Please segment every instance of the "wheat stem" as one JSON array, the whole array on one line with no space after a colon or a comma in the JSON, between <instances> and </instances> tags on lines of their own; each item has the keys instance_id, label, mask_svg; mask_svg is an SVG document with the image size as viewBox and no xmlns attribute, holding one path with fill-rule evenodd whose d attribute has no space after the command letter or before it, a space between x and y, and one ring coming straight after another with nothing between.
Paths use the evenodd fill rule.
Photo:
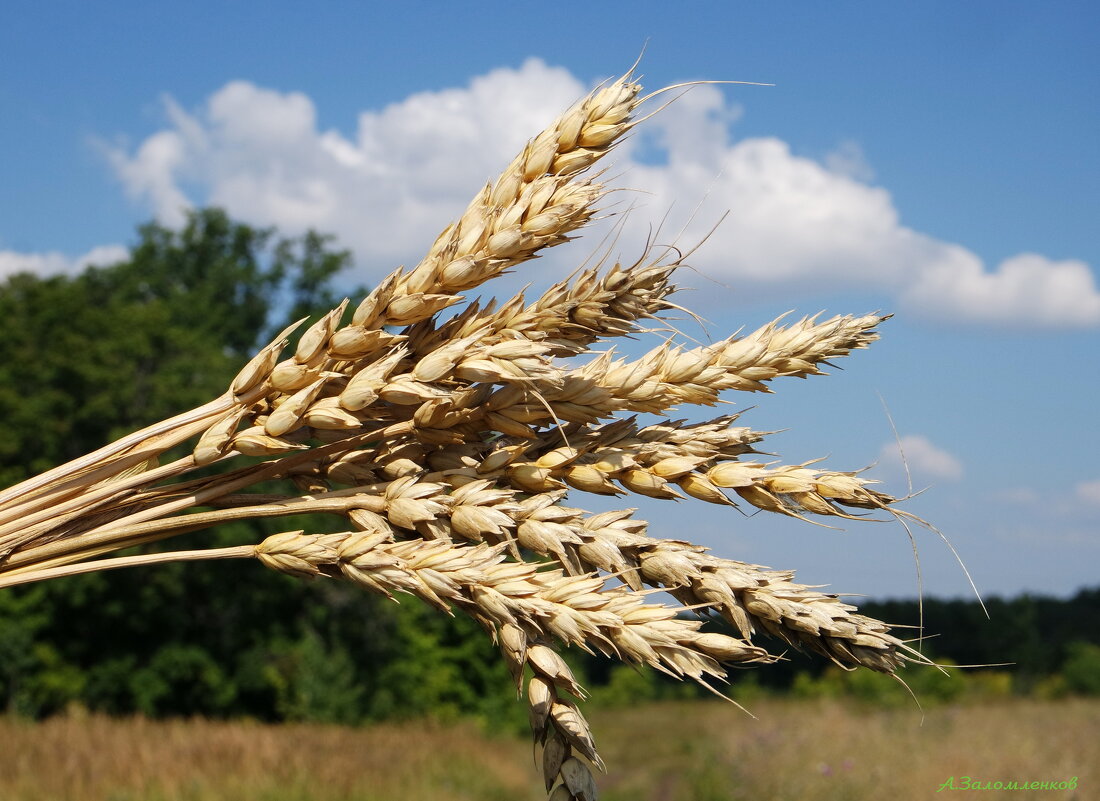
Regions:
<instances>
[{"instance_id":1,"label":"wheat stem","mask_svg":"<svg viewBox=\"0 0 1100 801\"><path fill-rule=\"evenodd\" d=\"M215 549L203 549L144 554L87 562L80 564L44 568L24 573L16 572L0 575L0 589L16 586L23 584L89 573L132 567L187 561L196 561L238 558L248 558L255 555L255 546L248 545Z\"/></svg>"}]
</instances>

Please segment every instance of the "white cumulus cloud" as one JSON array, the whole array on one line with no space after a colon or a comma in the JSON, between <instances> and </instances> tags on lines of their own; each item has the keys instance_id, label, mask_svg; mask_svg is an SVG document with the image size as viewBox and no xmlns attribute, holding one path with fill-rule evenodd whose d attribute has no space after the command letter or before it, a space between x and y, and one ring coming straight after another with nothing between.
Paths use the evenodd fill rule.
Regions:
<instances>
[{"instance_id":1,"label":"white cumulus cloud","mask_svg":"<svg viewBox=\"0 0 1100 801\"><path fill-rule=\"evenodd\" d=\"M1074 489L1077 499L1091 505L1100 507L1100 479L1085 481L1076 484Z\"/></svg>"},{"instance_id":2,"label":"white cumulus cloud","mask_svg":"<svg viewBox=\"0 0 1100 801\"><path fill-rule=\"evenodd\" d=\"M406 259L427 246L446 223L460 213L477 189L502 169L528 139L584 93L586 87L566 71L531 58L518 69L498 69L472 80L467 87L415 94L382 110L361 112L354 137L335 130L318 130L314 104L305 94L278 92L237 80L218 90L193 114L166 100L170 127L152 135L131 152L119 147L107 147L110 162L129 193L146 200L163 222L177 223L191 202L182 187L194 184L202 190L195 203L220 205L235 216L260 225L275 225L289 234L311 228L335 234L365 262L378 263L387 271L393 259Z\"/></svg>"},{"instance_id":3,"label":"white cumulus cloud","mask_svg":"<svg viewBox=\"0 0 1100 801\"><path fill-rule=\"evenodd\" d=\"M856 142L841 142L822 162L796 153L778 137L733 138L734 124L742 110L714 86L699 86L654 117L615 153L613 173L624 175L618 184L642 191L625 197L621 206L633 206L625 242L636 241L675 207L667 233L681 230L677 220L705 199L700 212L683 224L681 244L691 244L703 237L726 209L730 215L692 259L692 265L718 280L769 285L802 291L862 288L888 295L918 315L964 323L1062 328L1100 326L1100 292L1092 269L1082 261L1056 261L1037 254L1018 254L991 268L969 249L904 226L888 189L872 184L873 174ZM277 91L240 80L225 85L192 112L166 98L167 126L132 148L107 147L109 160L129 193L149 204L163 222L178 223L185 208L194 203L221 205L238 218L296 233L308 227L337 234L375 274L416 256L530 137L586 90L582 82L566 70L532 58L517 68L500 68L471 80L466 86L414 94L383 109L362 111L354 134L319 129L314 101L302 93Z\"/></svg>"},{"instance_id":4,"label":"white cumulus cloud","mask_svg":"<svg viewBox=\"0 0 1100 801\"><path fill-rule=\"evenodd\" d=\"M889 192L868 182L873 175L856 142L843 142L821 162L794 153L786 142L770 136L733 140L729 126L714 123L729 111L729 104L715 87L700 87L647 123L665 133L657 138L667 150L667 163L630 168L628 182L652 195L646 206L662 211L678 201L707 197L706 208L731 213L691 262L715 278L793 285L800 288L856 286L891 292L910 310L932 318L968 323L1049 327L1100 326L1100 291L1090 267L1082 261L1054 261L1038 254L1017 254L990 271L978 256L961 245L942 241L903 225ZM716 215L699 214L686 228L684 238L690 242L706 234ZM679 132L705 131L706 145Z\"/></svg>"},{"instance_id":5,"label":"white cumulus cloud","mask_svg":"<svg viewBox=\"0 0 1100 801\"><path fill-rule=\"evenodd\" d=\"M121 245L106 245L96 247L73 259L58 251L31 253L8 250L0 250L0 280L21 272L32 273L39 276L77 273L89 266L108 266L128 258L129 251Z\"/></svg>"},{"instance_id":6,"label":"white cumulus cloud","mask_svg":"<svg viewBox=\"0 0 1100 801\"><path fill-rule=\"evenodd\" d=\"M1088 327L1100 324L1100 295L1095 277L1086 263L1076 260L1054 261L1038 254L1021 254L1003 261L994 272L986 272L977 257L964 251L956 254L955 259L928 266L905 291L904 297L906 301L939 317L998 324L1020 322L1049 327Z\"/></svg>"},{"instance_id":7,"label":"white cumulus cloud","mask_svg":"<svg viewBox=\"0 0 1100 801\"><path fill-rule=\"evenodd\" d=\"M961 461L948 451L935 445L924 435L907 435L900 437L900 442L890 441L882 446L879 461L882 466L893 473L903 473L906 465L916 481L934 479L957 480L962 478L964 470Z\"/></svg>"}]
</instances>

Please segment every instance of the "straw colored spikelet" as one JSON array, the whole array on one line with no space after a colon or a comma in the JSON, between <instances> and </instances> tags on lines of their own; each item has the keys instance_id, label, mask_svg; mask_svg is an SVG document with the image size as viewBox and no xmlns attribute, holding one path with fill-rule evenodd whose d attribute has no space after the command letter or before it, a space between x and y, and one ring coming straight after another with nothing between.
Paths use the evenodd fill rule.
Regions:
<instances>
[{"instance_id":1,"label":"straw colored spikelet","mask_svg":"<svg viewBox=\"0 0 1100 801\"><path fill-rule=\"evenodd\" d=\"M242 396L269 380L280 353L288 338L305 320L300 320L285 329L251 359L232 381L230 387L231 392L236 396Z\"/></svg>"},{"instance_id":2,"label":"straw colored spikelet","mask_svg":"<svg viewBox=\"0 0 1100 801\"><path fill-rule=\"evenodd\" d=\"M246 409L239 409L227 414L203 433L194 449L194 458L197 465L205 465L213 462L228 453L233 442L235 432L246 413Z\"/></svg>"}]
</instances>

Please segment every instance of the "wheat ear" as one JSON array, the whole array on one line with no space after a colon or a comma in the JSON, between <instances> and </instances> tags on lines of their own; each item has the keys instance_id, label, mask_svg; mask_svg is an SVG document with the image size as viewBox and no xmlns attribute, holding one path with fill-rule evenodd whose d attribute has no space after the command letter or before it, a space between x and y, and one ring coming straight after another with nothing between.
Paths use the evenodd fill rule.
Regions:
<instances>
[{"instance_id":1,"label":"wheat ear","mask_svg":"<svg viewBox=\"0 0 1100 801\"><path fill-rule=\"evenodd\" d=\"M486 184L411 270L393 271L354 307L347 299L304 329L292 352L284 353L300 322L281 332L246 364L219 398L0 492L0 588L116 567L226 558L255 558L270 568L305 578L342 579L386 596L413 595L444 612L469 615L494 637L528 707L547 789L553 801L594 800L593 768L603 767L581 705L585 693L557 651L574 646L712 686L727 679L726 667L775 662L753 638L763 633L842 665L893 673L909 662L925 661L879 623L834 596L795 582L792 574L715 556L691 542L653 537L629 509L592 515L564 504L571 493L629 494L751 507L808 521L910 515L857 471L825 469L818 461L786 464L758 460L766 433L743 427L734 413L699 423L662 419L643 427L633 415L728 401L730 391L769 392L774 378L818 375L835 359L872 344L886 315L776 320L755 331L699 346L680 345L666 313L683 310L671 300L683 253L646 246L637 261L604 259L555 284L530 303L522 293L500 304L465 298L467 292L573 238L593 218L608 190L593 167L640 121L641 88L630 73L596 89L529 142L498 178ZM115 556L111 553L229 521L283 517L311 512L338 515L350 529L336 535L288 531L247 547ZM593 347L660 327L666 340L636 360ZM724 617L737 637L705 630L707 616ZM676 604L651 604L647 594L661 590ZM168 451L186 443L187 453L161 465ZM260 482L280 482L281 489L257 493Z\"/></svg>"}]
</instances>

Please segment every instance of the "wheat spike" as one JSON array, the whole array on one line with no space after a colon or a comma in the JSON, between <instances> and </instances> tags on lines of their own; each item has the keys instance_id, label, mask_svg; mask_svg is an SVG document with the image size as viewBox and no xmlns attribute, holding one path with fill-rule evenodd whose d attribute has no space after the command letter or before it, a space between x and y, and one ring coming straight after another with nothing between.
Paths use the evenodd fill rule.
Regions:
<instances>
[{"instance_id":1,"label":"wheat spike","mask_svg":"<svg viewBox=\"0 0 1100 801\"><path fill-rule=\"evenodd\" d=\"M581 706L585 693L558 651L572 646L712 686L727 680L727 668L777 660L752 639L763 633L843 665L893 673L907 663L925 661L879 623L833 596L794 581L793 573L718 557L688 541L655 537L631 510L590 514L565 503L579 493L644 496L758 509L803 519L858 519L871 514L909 516L856 471L826 469L819 462L762 461L759 447L769 434L741 425L738 413L696 423L664 417L675 408L723 403L731 391L770 392L776 378L819 376L832 361L873 344L886 315L776 320L752 332L693 347L669 337L638 359L619 358L609 345L615 338L675 332L663 315L681 308L671 301L681 252L646 246L637 261L604 259L555 284L530 302L522 292L499 304L462 295L574 237L593 218L608 190L593 167L637 124L642 89L630 73L596 89L529 142L498 178L486 184L411 270L392 271L355 307L347 299L305 328L292 353L284 353L296 324L283 331L242 368L221 397L0 493L0 588L78 573L163 562L245 557L304 579L344 580L385 596L414 595L442 612L468 614L494 638L526 703L550 799L595 799L593 769L603 765ZM336 535L286 531L252 546L110 557L111 553L226 522L307 513L337 514L349 529ZM727 620L737 637L704 629L707 617ZM190 453L161 465L163 454L185 442ZM676 605L650 603L654 590L667 591ZM281 482L282 491L246 492L262 482ZM645 426L635 418L642 412L663 416Z\"/></svg>"}]
</instances>

